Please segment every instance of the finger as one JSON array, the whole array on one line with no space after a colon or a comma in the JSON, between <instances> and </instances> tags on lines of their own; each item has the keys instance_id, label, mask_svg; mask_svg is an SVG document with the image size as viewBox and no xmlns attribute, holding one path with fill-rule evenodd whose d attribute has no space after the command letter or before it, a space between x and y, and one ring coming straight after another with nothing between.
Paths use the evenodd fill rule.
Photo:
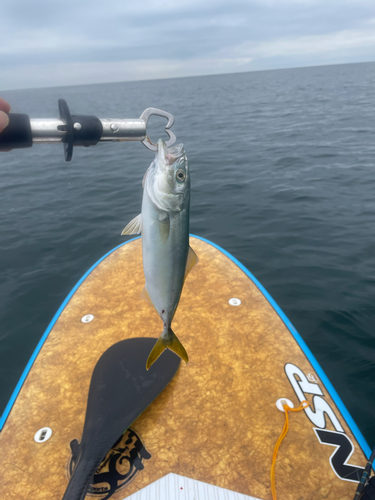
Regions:
<instances>
[{"instance_id":1,"label":"finger","mask_svg":"<svg viewBox=\"0 0 375 500\"><path fill-rule=\"evenodd\" d=\"M11 109L11 107L9 103L2 98L0 96L0 111L5 111L3 112L9 113Z\"/></svg>"},{"instance_id":2,"label":"finger","mask_svg":"<svg viewBox=\"0 0 375 500\"><path fill-rule=\"evenodd\" d=\"M0 133L8 126L9 122L9 118L7 114L2 111L0 111Z\"/></svg>"},{"instance_id":3,"label":"finger","mask_svg":"<svg viewBox=\"0 0 375 500\"><path fill-rule=\"evenodd\" d=\"M0 133L7 127L9 123L9 119L7 114L4 112L0 110ZM5 110L10 110L10 106L7 102L0 98L0 109L2 106L4 102L5 104ZM11 151L10 149L0 149L0 152L6 152Z\"/></svg>"}]
</instances>

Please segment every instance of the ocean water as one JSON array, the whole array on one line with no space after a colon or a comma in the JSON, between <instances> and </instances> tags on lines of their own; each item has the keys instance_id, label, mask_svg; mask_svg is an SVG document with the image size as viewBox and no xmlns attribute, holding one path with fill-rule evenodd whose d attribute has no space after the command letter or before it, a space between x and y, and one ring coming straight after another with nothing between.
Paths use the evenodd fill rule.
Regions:
<instances>
[{"instance_id":1,"label":"ocean water","mask_svg":"<svg viewBox=\"0 0 375 500\"><path fill-rule=\"evenodd\" d=\"M176 119L173 129L179 141L185 144L192 176L191 232L209 239L223 247L243 263L259 280L284 311L308 345L337 391L371 447L375 444L375 63L367 63L202 77L0 92L12 105L14 112L24 112L33 117L58 117L57 98L66 98L72 113L110 117L137 118L147 106L158 107L173 113ZM127 222L139 213L142 193L141 180L154 155L138 142L100 144L92 148L75 148L72 163L64 162L62 145L36 145L29 149L0 154L0 414L4 408L22 372L45 329L66 296L87 269L103 255L125 239L119 234ZM151 124L151 136L155 141L162 132L164 122L155 118Z\"/></svg>"}]
</instances>

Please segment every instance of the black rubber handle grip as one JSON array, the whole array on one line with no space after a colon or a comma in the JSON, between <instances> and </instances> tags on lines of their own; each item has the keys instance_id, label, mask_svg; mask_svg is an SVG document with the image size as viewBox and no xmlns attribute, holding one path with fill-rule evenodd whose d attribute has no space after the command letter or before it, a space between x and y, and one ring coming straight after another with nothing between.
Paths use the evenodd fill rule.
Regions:
<instances>
[{"instance_id":1,"label":"black rubber handle grip","mask_svg":"<svg viewBox=\"0 0 375 500\"><path fill-rule=\"evenodd\" d=\"M8 113L9 120L9 124L3 131L0 135L0 150L5 149L28 148L33 145L32 133L30 123L30 119L28 115L24 114Z\"/></svg>"}]
</instances>

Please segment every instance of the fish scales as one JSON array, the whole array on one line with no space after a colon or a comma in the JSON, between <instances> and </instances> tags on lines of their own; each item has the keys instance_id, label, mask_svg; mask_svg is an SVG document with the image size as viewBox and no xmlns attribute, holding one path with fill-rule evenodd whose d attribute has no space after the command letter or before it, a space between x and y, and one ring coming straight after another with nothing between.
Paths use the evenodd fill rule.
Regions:
<instances>
[{"instance_id":1,"label":"fish scales","mask_svg":"<svg viewBox=\"0 0 375 500\"><path fill-rule=\"evenodd\" d=\"M159 139L157 152L154 160L146 172L143 181L144 188L141 214L131 221L125 228L121 234L138 234L142 231L142 245L143 265L146 284L141 296L150 302L157 312L163 322L163 330L148 358L146 366L147 370L166 348L170 349L188 363L188 356L183 346L171 328L171 324L179 301L186 276L199 260L189 245L190 178L187 158L182 144L169 148Z\"/></svg>"}]
</instances>

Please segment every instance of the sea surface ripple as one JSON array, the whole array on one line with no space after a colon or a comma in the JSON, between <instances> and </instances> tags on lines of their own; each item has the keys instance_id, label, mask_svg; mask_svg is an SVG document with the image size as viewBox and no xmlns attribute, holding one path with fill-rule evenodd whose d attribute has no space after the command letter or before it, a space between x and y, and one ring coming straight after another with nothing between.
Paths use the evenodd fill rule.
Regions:
<instances>
[{"instance_id":1,"label":"sea surface ripple","mask_svg":"<svg viewBox=\"0 0 375 500\"><path fill-rule=\"evenodd\" d=\"M192 177L191 232L209 239L223 247L243 263L259 280L284 311L308 345L347 407L371 447L375 446L375 201L375 64L367 63L175 79L1 92L15 111L26 113L33 117L58 117L57 98L65 98L73 114L91 114L101 117L137 118L147 106L158 107L174 114L176 123L173 129L186 148ZM62 145L36 145L30 149L0 154L0 299L0 411L4 408L29 358L52 317L77 281L101 256L125 240L119 234L127 222L140 212L142 191L141 180L153 156L140 143L103 143L91 148L75 148L72 163L64 162ZM155 117L151 124L151 136L156 141L164 123Z\"/></svg>"}]
</instances>

